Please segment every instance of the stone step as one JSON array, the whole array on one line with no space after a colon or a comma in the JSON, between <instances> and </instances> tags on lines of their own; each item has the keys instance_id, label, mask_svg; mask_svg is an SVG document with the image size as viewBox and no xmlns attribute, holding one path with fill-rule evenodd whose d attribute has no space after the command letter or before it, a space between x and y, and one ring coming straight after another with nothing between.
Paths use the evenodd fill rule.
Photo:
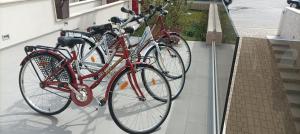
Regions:
<instances>
[{"instance_id":1,"label":"stone step","mask_svg":"<svg viewBox=\"0 0 300 134\"><path fill-rule=\"evenodd\" d=\"M296 60L297 59L292 56L281 55L275 54L275 59L277 63L282 64L295 65L296 61Z\"/></svg>"},{"instance_id":2,"label":"stone step","mask_svg":"<svg viewBox=\"0 0 300 134\"><path fill-rule=\"evenodd\" d=\"M281 47L272 47L274 53L276 54L280 54L293 55L294 54L294 50L289 48Z\"/></svg>"},{"instance_id":3,"label":"stone step","mask_svg":"<svg viewBox=\"0 0 300 134\"><path fill-rule=\"evenodd\" d=\"M280 71L280 75L283 81L284 82L291 83L300 84L300 75L296 73L281 72Z\"/></svg>"},{"instance_id":4,"label":"stone step","mask_svg":"<svg viewBox=\"0 0 300 134\"><path fill-rule=\"evenodd\" d=\"M291 106L296 108L296 107L300 108L300 95L292 94L287 94L287 98L288 102Z\"/></svg>"},{"instance_id":5,"label":"stone step","mask_svg":"<svg viewBox=\"0 0 300 134\"><path fill-rule=\"evenodd\" d=\"M279 64L281 63L277 64L278 68L281 72L286 72L299 73L300 71L300 67L292 65L286 64Z\"/></svg>"},{"instance_id":6,"label":"stone step","mask_svg":"<svg viewBox=\"0 0 300 134\"><path fill-rule=\"evenodd\" d=\"M289 49L291 47L289 45L283 44L272 44L272 48L277 48L275 47L280 48L284 48Z\"/></svg>"},{"instance_id":7,"label":"stone step","mask_svg":"<svg viewBox=\"0 0 300 134\"><path fill-rule=\"evenodd\" d=\"M300 108L298 107L291 107L291 109L292 117L294 121L298 121L299 123L300 119Z\"/></svg>"},{"instance_id":8,"label":"stone step","mask_svg":"<svg viewBox=\"0 0 300 134\"><path fill-rule=\"evenodd\" d=\"M300 84L290 83L283 83L284 88L286 93L291 94L293 94L300 95Z\"/></svg>"},{"instance_id":9,"label":"stone step","mask_svg":"<svg viewBox=\"0 0 300 134\"><path fill-rule=\"evenodd\" d=\"M294 123L296 128L297 133L300 134L300 122L299 121L295 121Z\"/></svg>"}]
</instances>

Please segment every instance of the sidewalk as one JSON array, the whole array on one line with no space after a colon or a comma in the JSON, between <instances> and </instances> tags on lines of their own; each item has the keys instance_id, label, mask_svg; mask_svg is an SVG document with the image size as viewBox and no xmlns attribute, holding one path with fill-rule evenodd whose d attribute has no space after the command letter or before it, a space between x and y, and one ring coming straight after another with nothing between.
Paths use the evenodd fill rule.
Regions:
<instances>
[{"instance_id":1,"label":"sidewalk","mask_svg":"<svg viewBox=\"0 0 300 134\"><path fill-rule=\"evenodd\" d=\"M257 1L249 0L233 0L232 4L229 7L229 11L232 18L235 26L239 35L242 37L255 37L264 38L268 35L276 35L278 30L281 16L283 9L288 5L285 0L255 0Z\"/></svg>"}]
</instances>

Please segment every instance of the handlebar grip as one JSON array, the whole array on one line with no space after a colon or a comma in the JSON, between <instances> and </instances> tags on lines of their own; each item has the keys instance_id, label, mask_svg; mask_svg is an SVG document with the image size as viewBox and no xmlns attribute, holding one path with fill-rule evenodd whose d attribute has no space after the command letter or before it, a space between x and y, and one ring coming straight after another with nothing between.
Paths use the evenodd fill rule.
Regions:
<instances>
[{"instance_id":1,"label":"handlebar grip","mask_svg":"<svg viewBox=\"0 0 300 134\"><path fill-rule=\"evenodd\" d=\"M122 7L121 10L123 12L128 13L128 9L127 9L124 7Z\"/></svg>"},{"instance_id":2,"label":"handlebar grip","mask_svg":"<svg viewBox=\"0 0 300 134\"><path fill-rule=\"evenodd\" d=\"M161 11L162 9L162 5L160 5L156 7L156 11Z\"/></svg>"},{"instance_id":3,"label":"handlebar grip","mask_svg":"<svg viewBox=\"0 0 300 134\"><path fill-rule=\"evenodd\" d=\"M54 49L56 50L57 49L61 46L59 45L61 44L57 43Z\"/></svg>"},{"instance_id":4,"label":"handlebar grip","mask_svg":"<svg viewBox=\"0 0 300 134\"><path fill-rule=\"evenodd\" d=\"M131 10L127 9L124 7L122 7L121 10L122 12L132 14L130 15L134 15L134 12Z\"/></svg>"}]
</instances>

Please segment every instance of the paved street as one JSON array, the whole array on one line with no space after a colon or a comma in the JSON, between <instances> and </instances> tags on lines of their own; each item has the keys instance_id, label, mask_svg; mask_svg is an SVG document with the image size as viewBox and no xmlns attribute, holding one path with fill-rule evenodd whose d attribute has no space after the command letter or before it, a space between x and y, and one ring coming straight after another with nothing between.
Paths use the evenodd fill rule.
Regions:
<instances>
[{"instance_id":1,"label":"paved street","mask_svg":"<svg viewBox=\"0 0 300 134\"><path fill-rule=\"evenodd\" d=\"M265 38L267 34L268 35L276 35L280 21L281 15L284 8L288 5L285 0L233 0L232 4L229 6L229 10L235 26L240 36L245 37L260 37Z\"/></svg>"},{"instance_id":2,"label":"paved street","mask_svg":"<svg viewBox=\"0 0 300 134\"><path fill-rule=\"evenodd\" d=\"M25 54L23 50L25 45L38 45L55 44L58 33L53 33L51 35L15 46L1 50L0 51L0 133L3 134L59 134L98 134L102 133L113 134L125 133L117 127L111 118L108 110L108 106L101 107L98 111L94 110L97 105L94 101L90 106L82 108L78 107L73 104L63 112L54 116L44 116L37 113L28 106L23 99L19 90L18 79L18 75L20 67L20 61L24 58ZM169 115L167 119L158 131L154 133L163 134L167 133L172 134L179 132L181 134L210 133L210 111L211 107L210 78L210 65L209 61L210 57L210 48L203 43L199 42L189 42L191 46L193 58L192 65L187 75L185 87L180 97L174 101ZM99 95L104 87L97 87L95 95Z\"/></svg>"}]
</instances>

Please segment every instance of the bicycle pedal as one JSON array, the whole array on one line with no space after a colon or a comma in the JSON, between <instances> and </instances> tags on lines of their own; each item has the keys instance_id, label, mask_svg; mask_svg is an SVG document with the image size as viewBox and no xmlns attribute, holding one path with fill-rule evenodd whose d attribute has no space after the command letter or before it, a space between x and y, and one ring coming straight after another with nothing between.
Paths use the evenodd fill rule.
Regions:
<instances>
[{"instance_id":1,"label":"bicycle pedal","mask_svg":"<svg viewBox=\"0 0 300 134\"><path fill-rule=\"evenodd\" d=\"M174 55L171 55L172 58L176 58L178 56Z\"/></svg>"},{"instance_id":2,"label":"bicycle pedal","mask_svg":"<svg viewBox=\"0 0 300 134\"><path fill-rule=\"evenodd\" d=\"M97 79L100 77L96 76L92 78L95 80L99 80Z\"/></svg>"},{"instance_id":3,"label":"bicycle pedal","mask_svg":"<svg viewBox=\"0 0 300 134\"><path fill-rule=\"evenodd\" d=\"M98 102L100 102L99 105L100 106L104 106L106 102L104 99L102 99Z\"/></svg>"},{"instance_id":4,"label":"bicycle pedal","mask_svg":"<svg viewBox=\"0 0 300 134\"><path fill-rule=\"evenodd\" d=\"M97 99L98 105L102 107L103 106L106 104L106 100L105 102L104 98L100 97Z\"/></svg>"},{"instance_id":5,"label":"bicycle pedal","mask_svg":"<svg viewBox=\"0 0 300 134\"><path fill-rule=\"evenodd\" d=\"M161 73L165 74L169 74L169 71L164 71Z\"/></svg>"}]
</instances>

